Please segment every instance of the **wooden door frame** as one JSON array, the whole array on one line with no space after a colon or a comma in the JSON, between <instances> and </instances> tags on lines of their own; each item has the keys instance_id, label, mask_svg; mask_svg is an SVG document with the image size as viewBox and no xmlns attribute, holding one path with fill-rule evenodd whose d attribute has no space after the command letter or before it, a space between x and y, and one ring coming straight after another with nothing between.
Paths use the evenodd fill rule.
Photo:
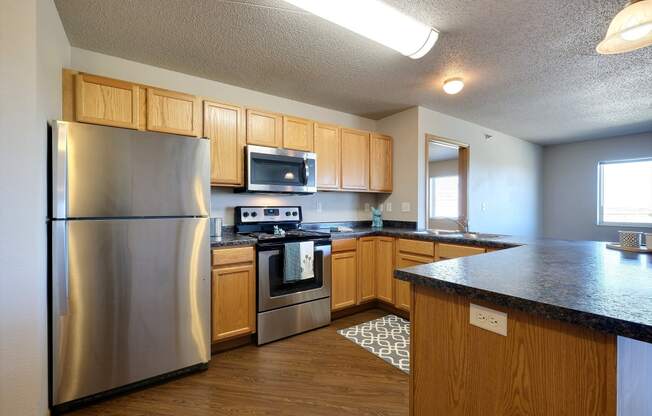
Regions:
<instances>
[{"instance_id":1,"label":"wooden door frame","mask_svg":"<svg viewBox=\"0 0 652 416\"><path fill-rule=\"evenodd\" d=\"M438 136L432 134L426 133L425 138L425 212L426 228L429 228L430 218L430 198L429 143L435 143L441 145L455 147L458 149L458 175L459 179L458 188L459 199L458 203L459 221L464 221L468 224L468 181L469 173L470 145L459 141Z\"/></svg>"}]
</instances>

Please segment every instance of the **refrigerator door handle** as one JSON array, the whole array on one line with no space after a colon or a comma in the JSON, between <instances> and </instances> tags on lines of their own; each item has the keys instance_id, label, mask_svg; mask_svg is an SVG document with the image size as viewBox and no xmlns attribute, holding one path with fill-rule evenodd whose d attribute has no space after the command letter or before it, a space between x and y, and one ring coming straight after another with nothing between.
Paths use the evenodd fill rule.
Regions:
<instances>
[{"instance_id":1,"label":"refrigerator door handle","mask_svg":"<svg viewBox=\"0 0 652 416\"><path fill-rule=\"evenodd\" d=\"M67 221L53 221L52 240L53 238L52 253L52 257L53 263L52 267L53 291L53 305L59 316L64 316L68 314L69 302L69 270L68 253L67 230Z\"/></svg>"}]
</instances>

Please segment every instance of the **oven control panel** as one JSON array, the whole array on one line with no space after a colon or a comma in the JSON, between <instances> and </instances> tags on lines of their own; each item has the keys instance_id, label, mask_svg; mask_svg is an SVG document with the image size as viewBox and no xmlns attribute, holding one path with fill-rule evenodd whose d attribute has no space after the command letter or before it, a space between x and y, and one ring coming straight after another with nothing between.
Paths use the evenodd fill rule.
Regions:
<instances>
[{"instance_id":1,"label":"oven control panel","mask_svg":"<svg viewBox=\"0 0 652 416\"><path fill-rule=\"evenodd\" d=\"M301 206L285 206L283 207L236 207L236 222L241 223L279 222L300 222L302 219Z\"/></svg>"}]
</instances>

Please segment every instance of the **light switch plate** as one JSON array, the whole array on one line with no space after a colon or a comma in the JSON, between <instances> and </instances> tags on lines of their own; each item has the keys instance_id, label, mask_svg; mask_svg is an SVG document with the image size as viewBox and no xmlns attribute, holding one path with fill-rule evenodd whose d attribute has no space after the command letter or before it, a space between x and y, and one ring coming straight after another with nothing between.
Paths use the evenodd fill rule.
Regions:
<instances>
[{"instance_id":1,"label":"light switch plate","mask_svg":"<svg viewBox=\"0 0 652 416\"><path fill-rule=\"evenodd\" d=\"M365 203L364 206L364 211L366 212L370 211L370 205L369 203Z\"/></svg>"},{"instance_id":2,"label":"light switch plate","mask_svg":"<svg viewBox=\"0 0 652 416\"><path fill-rule=\"evenodd\" d=\"M386 202L385 204L385 208L387 212L391 212L392 210L392 203L390 202Z\"/></svg>"},{"instance_id":3,"label":"light switch plate","mask_svg":"<svg viewBox=\"0 0 652 416\"><path fill-rule=\"evenodd\" d=\"M470 303L470 324L495 333L500 335L507 336L507 314L503 312L498 311Z\"/></svg>"},{"instance_id":4,"label":"light switch plate","mask_svg":"<svg viewBox=\"0 0 652 416\"><path fill-rule=\"evenodd\" d=\"M404 212L410 212L410 203L408 202L402 202L401 207L401 211Z\"/></svg>"}]
</instances>

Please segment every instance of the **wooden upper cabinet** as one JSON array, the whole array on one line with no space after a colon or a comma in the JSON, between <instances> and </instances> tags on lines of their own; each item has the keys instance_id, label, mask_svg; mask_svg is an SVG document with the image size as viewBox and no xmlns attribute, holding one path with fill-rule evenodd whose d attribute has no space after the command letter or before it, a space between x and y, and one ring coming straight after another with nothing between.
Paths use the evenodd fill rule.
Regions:
<instances>
[{"instance_id":1,"label":"wooden upper cabinet","mask_svg":"<svg viewBox=\"0 0 652 416\"><path fill-rule=\"evenodd\" d=\"M314 122L309 120L287 116L283 116L283 147L287 149L297 150L301 151L312 152L314 148Z\"/></svg>"},{"instance_id":2,"label":"wooden upper cabinet","mask_svg":"<svg viewBox=\"0 0 652 416\"><path fill-rule=\"evenodd\" d=\"M376 237L375 261L376 295L378 299L394 305L394 263L394 239L390 237Z\"/></svg>"},{"instance_id":3,"label":"wooden upper cabinet","mask_svg":"<svg viewBox=\"0 0 652 416\"><path fill-rule=\"evenodd\" d=\"M347 190L361 190L365 191L369 189L369 160L370 136L368 132L348 129L341 129L341 188Z\"/></svg>"},{"instance_id":4,"label":"wooden upper cabinet","mask_svg":"<svg viewBox=\"0 0 652 416\"><path fill-rule=\"evenodd\" d=\"M201 136L201 104L199 98L193 95L186 94L165 90L153 88L147 88L147 130L183 135L196 136Z\"/></svg>"},{"instance_id":5,"label":"wooden upper cabinet","mask_svg":"<svg viewBox=\"0 0 652 416\"><path fill-rule=\"evenodd\" d=\"M375 133L371 135L370 144L370 190L381 192L391 192L393 187L392 156L393 141L391 137Z\"/></svg>"},{"instance_id":6,"label":"wooden upper cabinet","mask_svg":"<svg viewBox=\"0 0 652 416\"><path fill-rule=\"evenodd\" d=\"M363 237L358 240L358 247L359 271L358 278L359 282L358 293L358 303L360 303L372 300L376 298L376 280L375 276L376 270L375 266L376 262L376 239L373 237Z\"/></svg>"},{"instance_id":7,"label":"wooden upper cabinet","mask_svg":"<svg viewBox=\"0 0 652 416\"><path fill-rule=\"evenodd\" d=\"M244 158L244 132L243 111L241 107L209 101L204 101L204 136L210 139L211 145L211 184L218 186L243 186Z\"/></svg>"},{"instance_id":8,"label":"wooden upper cabinet","mask_svg":"<svg viewBox=\"0 0 652 416\"><path fill-rule=\"evenodd\" d=\"M126 128L137 129L139 124L139 86L131 83L85 74L75 74L75 121Z\"/></svg>"},{"instance_id":9,"label":"wooden upper cabinet","mask_svg":"<svg viewBox=\"0 0 652 416\"><path fill-rule=\"evenodd\" d=\"M247 109L246 134L246 140L247 144L258 145L272 147L281 147L283 143L283 129L282 116L278 114L264 112L256 110Z\"/></svg>"},{"instance_id":10,"label":"wooden upper cabinet","mask_svg":"<svg viewBox=\"0 0 652 416\"><path fill-rule=\"evenodd\" d=\"M340 128L336 126L314 123L314 149L317 159L317 187L321 189L336 190L340 188L340 178L341 166L340 162L341 146Z\"/></svg>"}]
</instances>

